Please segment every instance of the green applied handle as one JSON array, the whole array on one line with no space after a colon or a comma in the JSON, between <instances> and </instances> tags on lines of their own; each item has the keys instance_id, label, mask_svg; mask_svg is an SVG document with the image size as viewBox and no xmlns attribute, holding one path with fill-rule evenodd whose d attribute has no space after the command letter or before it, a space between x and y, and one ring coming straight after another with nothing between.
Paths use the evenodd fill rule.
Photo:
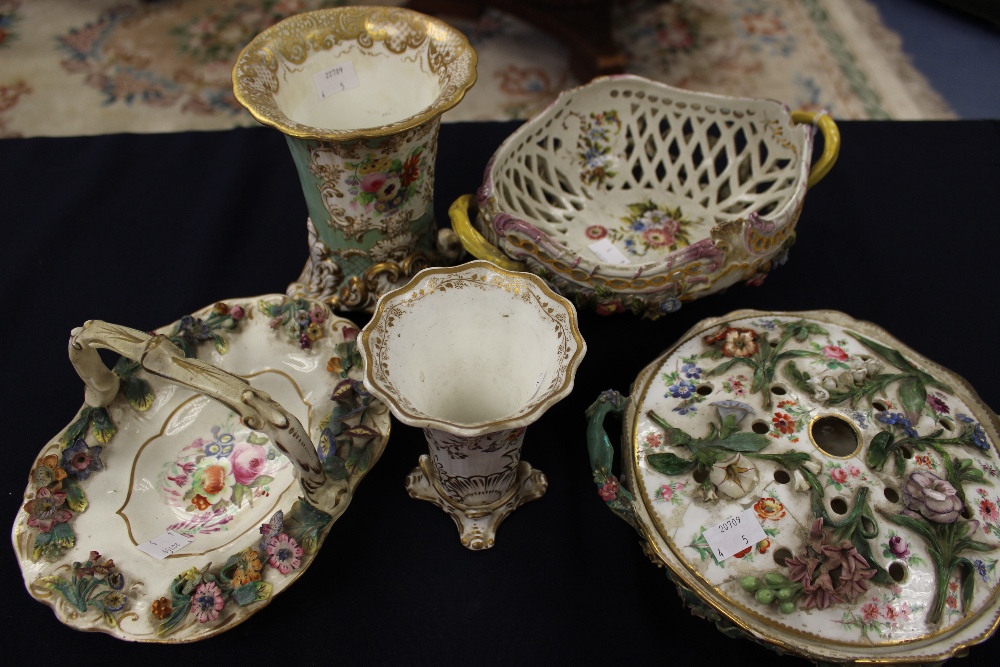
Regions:
<instances>
[{"instance_id":1,"label":"green applied handle","mask_svg":"<svg viewBox=\"0 0 1000 667\"><path fill-rule=\"evenodd\" d=\"M594 481L598 488L598 493L613 512L628 523L645 539L645 535L636 516L633 498L629 490L621 486L612 469L615 454L613 446L604 428L604 419L610 413L621 417L628 399L615 390L608 390L601 393L597 400L585 411L588 419L587 434L587 444Z\"/></svg>"},{"instance_id":2,"label":"green applied handle","mask_svg":"<svg viewBox=\"0 0 1000 667\"><path fill-rule=\"evenodd\" d=\"M643 549L654 563L661 566L667 564L655 552L636 515L635 502L630 492L620 484L611 471L615 454L614 448L604 428L604 419L609 413L621 416L627 405L628 399L615 390L607 390L585 411L588 419L587 434L587 443L594 480L602 497L609 508L637 531L643 541ZM697 594L667 565L666 572L668 579L677 586L678 592L685 605L692 610L693 614L712 621L728 637L752 638Z\"/></svg>"}]
</instances>

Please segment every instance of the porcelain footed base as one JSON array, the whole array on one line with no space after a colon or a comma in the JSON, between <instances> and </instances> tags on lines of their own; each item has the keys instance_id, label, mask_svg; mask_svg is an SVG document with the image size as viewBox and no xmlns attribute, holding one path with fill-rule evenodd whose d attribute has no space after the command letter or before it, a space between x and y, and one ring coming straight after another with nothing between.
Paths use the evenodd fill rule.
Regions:
<instances>
[{"instance_id":1,"label":"porcelain footed base","mask_svg":"<svg viewBox=\"0 0 1000 667\"><path fill-rule=\"evenodd\" d=\"M372 263L358 276L343 267L344 259L336 256L335 252L319 239L311 218L307 218L309 256L298 280L290 284L286 290L288 297L319 300L338 310L372 310L381 294L404 284L418 272L431 265L448 265L456 263L461 256L462 248L455 234L450 228L438 230L436 251L431 253L415 250L399 261L388 259Z\"/></svg>"},{"instance_id":2,"label":"porcelain footed base","mask_svg":"<svg viewBox=\"0 0 1000 667\"><path fill-rule=\"evenodd\" d=\"M504 497L489 505L469 506L458 503L447 495L438 483L433 470L433 464L429 455L421 455L418 466L406 478L406 489L411 497L432 502L452 517L458 528L462 544L472 550L488 549L494 545L496 531L501 522L519 506L543 496L548 486L546 475L523 460L519 462L516 480Z\"/></svg>"}]
</instances>

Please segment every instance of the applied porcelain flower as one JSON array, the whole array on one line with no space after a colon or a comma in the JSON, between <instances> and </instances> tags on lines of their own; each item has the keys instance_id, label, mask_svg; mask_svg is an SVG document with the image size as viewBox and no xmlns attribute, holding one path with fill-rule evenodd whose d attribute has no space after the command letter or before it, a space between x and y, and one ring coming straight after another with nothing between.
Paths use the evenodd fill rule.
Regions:
<instances>
[{"instance_id":1,"label":"applied porcelain flower","mask_svg":"<svg viewBox=\"0 0 1000 667\"><path fill-rule=\"evenodd\" d=\"M28 525L39 529L43 532L50 532L55 524L69 521L73 517L72 512L63 508L68 494L61 492L53 492L48 488L44 487L37 490L34 499L28 501L24 506L24 510L29 514Z\"/></svg>"},{"instance_id":2,"label":"applied porcelain flower","mask_svg":"<svg viewBox=\"0 0 1000 667\"><path fill-rule=\"evenodd\" d=\"M861 386L870 379L876 377L881 371L884 365L878 359L857 359L847 364L849 369L838 368L810 377L807 381L816 400L825 401L830 399L831 392L847 392Z\"/></svg>"},{"instance_id":3,"label":"applied porcelain flower","mask_svg":"<svg viewBox=\"0 0 1000 667\"><path fill-rule=\"evenodd\" d=\"M88 479L92 472L103 470L104 466L100 456L103 448L99 446L90 447L81 437L73 445L63 450L62 455L62 467L68 475L73 476L82 481Z\"/></svg>"},{"instance_id":4,"label":"applied porcelain flower","mask_svg":"<svg viewBox=\"0 0 1000 667\"><path fill-rule=\"evenodd\" d=\"M196 589L191 601L191 613L195 614L196 619L201 623L217 620L219 612L224 606L224 598L222 592L214 582L206 582L199 585Z\"/></svg>"},{"instance_id":5,"label":"applied porcelain flower","mask_svg":"<svg viewBox=\"0 0 1000 667\"><path fill-rule=\"evenodd\" d=\"M61 490L62 480L67 477L67 473L59 464L59 457L53 454L42 457L38 462L36 466L31 472L31 479L37 486L41 487L50 486L53 491L57 491Z\"/></svg>"},{"instance_id":6,"label":"applied porcelain flower","mask_svg":"<svg viewBox=\"0 0 1000 667\"><path fill-rule=\"evenodd\" d=\"M709 475L709 479L719 492L731 498L740 498L750 493L756 487L759 480L758 471L755 465L737 452L733 456L720 460L714 464Z\"/></svg>"},{"instance_id":7,"label":"applied porcelain flower","mask_svg":"<svg viewBox=\"0 0 1000 667\"><path fill-rule=\"evenodd\" d=\"M753 408L747 404L734 400L724 400L711 403L710 405L716 408L719 418L720 425L724 423L729 416L733 416L735 419L733 426L738 426L741 421L748 415L752 415L756 414Z\"/></svg>"},{"instance_id":8,"label":"applied porcelain flower","mask_svg":"<svg viewBox=\"0 0 1000 667\"><path fill-rule=\"evenodd\" d=\"M947 481L930 472L924 471L912 472L903 487L902 501L907 508L904 512L911 515L917 514L936 523L954 523L958 519L963 508L963 504L957 493L956 489Z\"/></svg>"},{"instance_id":9,"label":"applied porcelain flower","mask_svg":"<svg viewBox=\"0 0 1000 667\"><path fill-rule=\"evenodd\" d=\"M297 544L296 540L283 532L282 534L271 537L266 548L269 558L269 564L277 569L283 574L287 574L294 569L298 569L301 565L301 558L304 552L303 548Z\"/></svg>"}]
</instances>

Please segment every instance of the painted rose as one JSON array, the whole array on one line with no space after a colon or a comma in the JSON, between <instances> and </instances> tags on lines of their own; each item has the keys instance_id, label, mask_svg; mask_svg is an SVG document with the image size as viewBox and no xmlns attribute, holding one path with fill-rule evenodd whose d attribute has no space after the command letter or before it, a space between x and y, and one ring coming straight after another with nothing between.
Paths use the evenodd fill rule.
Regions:
<instances>
[{"instance_id":1,"label":"painted rose","mask_svg":"<svg viewBox=\"0 0 1000 667\"><path fill-rule=\"evenodd\" d=\"M822 349L822 353L828 358L840 361L845 361L849 356L843 349L838 346L832 345L827 345Z\"/></svg>"},{"instance_id":2,"label":"painted rose","mask_svg":"<svg viewBox=\"0 0 1000 667\"><path fill-rule=\"evenodd\" d=\"M361 186L364 191L369 193L376 194L382 192L386 187L390 180L389 174L385 173L370 173L365 175L361 182Z\"/></svg>"},{"instance_id":3,"label":"painted rose","mask_svg":"<svg viewBox=\"0 0 1000 667\"><path fill-rule=\"evenodd\" d=\"M848 476L847 472L842 468L834 468L830 470L831 478L838 483L843 484L847 482Z\"/></svg>"},{"instance_id":4,"label":"painted rose","mask_svg":"<svg viewBox=\"0 0 1000 667\"><path fill-rule=\"evenodd\" d=\"M598 225L587 226L585 230L585 235L592 240L599 240L607 236L607 230L605 227Z\"/></svg>"},{"instance_id":5,"label":"painted rose","mask_svg":"<svg viewBox=\"0 0 1000 667\"><path fill-rule=\"evenodd\" d=\"M674 243L674 239L673 235L668 233L664 228L654 228L652 229L648 229L643 232L643 239L652 247L663 247L668 246Z\"/></svg>"},{"instance_id":6,"label":"painted rose","mask_svg":"<svg viewBox=\"0 0 1000 667\"><path fill-rule=\"evenodd\" d=\"M907 542L901 537L897 535L889 537L888 543L889 551L897 558L906 558L910 553Z\"/></svg>"},{"instance_id":7,"label":"painted rose","mask_svg":"<svg viewBox=\"0 0 1000 667\"><path fill-rule=\"evenodd\" d=\"M263 446L240 442L234 449L231 457L232 471L236 482L245 485L249 485L261 475L267 462L266 450Z\"/></svg>"},{"instance_id":8,"label":"painted rose","mask_svg":"<svg viewBox=\"0 0 1000 667\"><path fill-rule=\"evenodd\" d=\"M911 473L903 488L903 502L907 509L903 512L909 515L919 515L936 523L954 523L958 519L963 508L963 503L957 495L956 489L947 481L928 471L916 471Z\"/></svg>"}]
</instances>

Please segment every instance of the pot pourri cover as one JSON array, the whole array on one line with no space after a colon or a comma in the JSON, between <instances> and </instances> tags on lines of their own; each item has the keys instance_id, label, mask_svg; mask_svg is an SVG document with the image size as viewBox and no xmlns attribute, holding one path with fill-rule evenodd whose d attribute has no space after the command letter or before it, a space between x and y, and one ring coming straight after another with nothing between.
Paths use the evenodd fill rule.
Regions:
<instances>
[{"instance_id":1,"label":"pot pourri cover","mask_svg":"<svg viewBox=\"0 0 1000 667\"><path fill-rule=\"evenodd\" d=\"M931 662L950 657L994 633L1000 611L1000 464L997 453L998 419L961 378L917 354L879 328L836 312L774 313L741 311L701 322L640 374L628 399L608 390L589 408L588 441L595 482L606 505L639 530L650 558L667 566L684 599L728 631L761 639L781 650L823 661ZM601 423L608 412L624 412L622 481L612 474L613 450Z\"/></svg>"}]
</instances>

